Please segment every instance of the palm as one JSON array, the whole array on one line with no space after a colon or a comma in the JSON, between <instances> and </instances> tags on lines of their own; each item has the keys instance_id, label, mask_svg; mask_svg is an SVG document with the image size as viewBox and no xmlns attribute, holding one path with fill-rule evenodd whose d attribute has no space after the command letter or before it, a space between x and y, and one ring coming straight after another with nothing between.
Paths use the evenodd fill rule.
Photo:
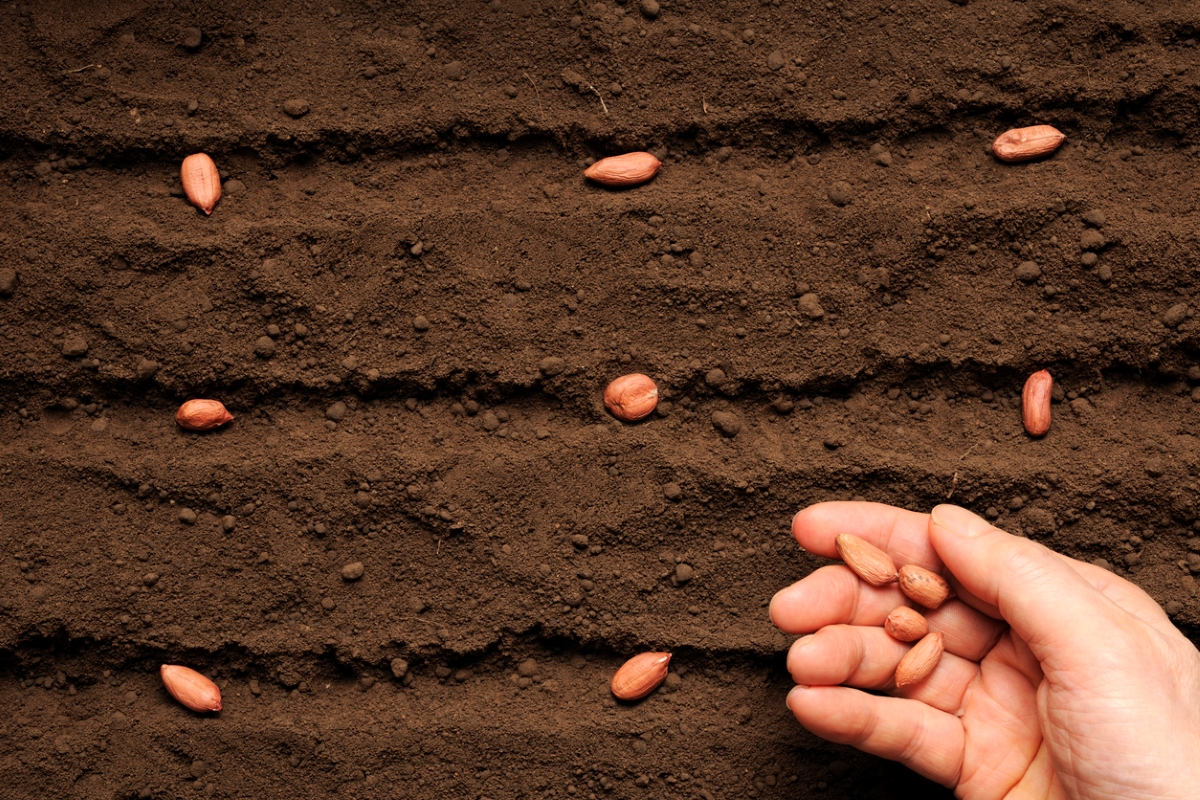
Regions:
<instances>
[{"instance_id":1,"label":"palm","mask_svg":"<svg viewBox=\"0 0 1200 800\"><path fill-rule=\"evenodd\" d=\"M977 677L963 699L961 721L961 763L956 794L965 800L1036 796L1048 798L1066 797L1053 766L1047 742L1041 737L1042 723L1038 709L1038 690L1046 682L1035 659L1023 659L1020 654L1029 650L1015 645L1011 633L1007 631L979 663Z\"/></svg>"},{"instance_id":2,"label":"palm","mask_svg":"<svg viewBox=\"0 0 1200 800\"><path fill-rule=\"evenodd\" d=\"M942 556L958 566L950 576L959 596L926 613L931 629L944 633L946 650L933 673L919 683L897 691L893 679L894 668L909 646L892 639L880 626L891 609L908 602L895 585L874 589L841 565L824 567L778 593L771 603L772 621L786 633L806 634L789 651L788 667L798 685L787 700L799 721L816 734L900 762L955 791L964 800L1085 797L1118 798L1187 796L1200 750L1200 655L1142 590L1102 569L1074 562L1000 532L978 539L993 549L974 566L965 559L962 544L930 523L930 516L867 503L828 503L809 508L792 523L796 539L809 551L832 556L835 533L857 533L887 551L897 561L947 572ZM1046 575L1054 577L1048 589L1036 582ZM1185 776L1169 764L1189 764ZM938 534L939 551L931 543L931 530Z\"/></svg>"}]
</instances>

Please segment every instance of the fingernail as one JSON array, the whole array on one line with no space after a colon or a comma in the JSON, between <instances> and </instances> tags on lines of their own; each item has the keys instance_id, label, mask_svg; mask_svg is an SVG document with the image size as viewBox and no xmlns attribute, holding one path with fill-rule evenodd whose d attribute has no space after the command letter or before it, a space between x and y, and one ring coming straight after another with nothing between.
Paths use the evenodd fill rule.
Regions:
<instances>
[{"instance_id":1,"label":"fingernail","mask_svg":"<svg viewBox=\"0 0 1200 800\"><path fill-rule=\"evenodd\" d=\"M805 691L811 688L807 685L797 684L789 692L786 698L785 703L790 709L794 701L798 701Z\"/></svg>"},{"instance_id":2,"label":"fingernail","mask_svg":"<svg viewBox=\"0 0 1200 800\"><path fill-rule=\"evenodd\" d=\"M810 643L814 638L816 634L808 634L797 639L792 645L793 649L797 649Z\"/></svg>"},{"instance_id":3,"label":"fingernail","mask_svg":"<svg viewBox=\"0 0 1200 800\"><path fill-rule=\"evenodd\" d=\"M935 507L931 513L932 522L952 534L968 538L974 538L990 531L992 527L986 520L967 510L957 506L944 504Z\"/></svg>"}]
</instances>

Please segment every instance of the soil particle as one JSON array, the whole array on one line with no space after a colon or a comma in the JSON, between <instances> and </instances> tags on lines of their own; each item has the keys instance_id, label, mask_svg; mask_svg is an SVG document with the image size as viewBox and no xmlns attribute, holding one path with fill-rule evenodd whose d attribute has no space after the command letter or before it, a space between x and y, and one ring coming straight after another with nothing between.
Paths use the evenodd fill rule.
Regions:
<instances>
[{"instance_id":1,"label":"soil particle","mask_svg":"<svg viewBox=\"0 0 1200 800\"><path fill-rule=\"evenodd\" d=\"M263 335L256 340L254 347L254 352L256 356L265 359L270 359L275 355L276 349L276 342L268 335Z\"/></svg>"},{"instance_id":2,"label":"soil particle","mask_svg":"<svg viewBox=\"0 0 1200 800\"><path fill-rule=\"evenodd\" d=\"M448 63L443 66L443 72L446 78L452 81L461 81L465 74L464 68L461 62L456 60Z\"/></svg>"},{"instance_id":3,"label":"soil particle","mask_svg":"<svg viewBox=\"0 0 1200 800\"><path fill-rule=\"evenodd\" d=\"M800 312L810 319L821 319L826 314L816 293L809 292L804 294L799 298L798 305Z\"/></svg>"},{"instance_id":4,"label":"soil particle","mask_svg":"<svg viewBox=\"0 0 1200 800\"><path fill-rule=\"evenodd\" d=\"M646 18L652 20L657 19L660 13L660 3L656 0L641 0L640 5L640 11Z\"/></svg>"},{"instance_id":5,"label":"soil particle","mask_svg":"<svg viewBox=\"0 0 1200 800\"><path fill-rule=\"evenodd\" d=\"M1172 306L1163 314L1162 319L1163 324L1169 328L1175 328L1187 319L1189 310L1188 304L1184 303L1180 303Z\"/></svg>"},{"instance_id":6,"label":"soil particle","mask_svg":"<svg viewBox=\"0 0 1200 800\"><path fill-rule=\"evenodd\" d=\"M360 562L356 561L345 564L341 569L341 575L344 580L350 582L359 580L363 575L365 570L364 565Z\"/></svg>"},{"instance_id":7,"label":"soil particle","mask_svg":"<svg viewBox=\"0 0 1200 800\"><path fill-rule=\"evenodd\" d=\"M1093 209L1086 212L1082 216L1082 220L1088 225L1097 228L1103 227L1107 221L1106 215L1104 211L1097 209Z\"/></svg>"},{"instance_id":8,"label":"soil particle","mask_svg":"<svg viewBox=\"0 0 1200 800\"><path fill-rule=\"evenodd\" d=\"M837 181L829 189L827 195L830 202L839 207L844 207L852 202L852 195L853 191L851 185L845 181Z\"/></svg>"},{"instance_id":9,"label":"soil particle","mask_svg":"<svg viewBox=\"0 0 1200 800\"><path fill-rule=\"evenodd\" d=\"M61 348L62 355L67 358L78 358L86 355L89 349L88 343L80 336L76 335L72 335L66 337L63 341Z\"/></svg>"},{"instance_id":10,"label":"soil particle","mask_svg":"<svg viewBox=\"0 0 1200 800\"><path fill-rule=\"evenodd\" d=\"M713 425L721 435L727 438L736 437L742 428L742 420L734 413L726 411L717 411L712 413L711 420Z\"/></svg>"},{"instance_id":11,"label":"soil particle","mask_svg":"<svg viewBox=\"0 0 1200 800\"><path fill-rule=\"evenodd\" d=\"M563 372L565 368L565 363L563 359L553 356L542 359L539 363L539 370L544 377L553 377Z\"/></svg>"},{"instance_id":12,"label":"soil particle","mask_svg":"<svg viewBox=\"0 0 1200 800\"><path fill-rule=\"evenodd\" d=\"M193 525L197 520L197 515L191 508L181 508L178 513L178 518L181 523L188 525Z\"/></svg>"},{"instance_id":13,"label":"soil particle","mask_svg":"<svg viewBox=\"0 0 1200 800\"><path fill-rule=\"evenodd\" d=\"M1027 284L1036 282L1042 275L1041 269L1038 264L1032 261L1025 261L1018 266L1015 272L1015 277L1020 281Z\"/></svg>"},{"instance_id":14,"label":"soil particle","mask_svg":"<svg viewBox=\"0 0 1200 800\"><path fill-rule=\"evenodd\" d=\"M1057 528L1053 514L1048 510L1041 508L1027 508L1020 516L1020 522L1024 531L1027 535L1048 536L1054 534Z\"/></svg>"},{"instance_id":15,"label":"soil particle","mask_svg":"<svg viewBox=\"0 0 1200 800\"><path fill-rule=\"evenodd\" d=\"M199 49L203 40L203 35L201 29L197 27L187 27L182 30L181 43L188 51L194 51Z\"/></svg>"},{"instance_id":16,"label":"soil particle","mask_svg":"<svg viewBox=\"0 0 1200 800\"><path fill-rule=\"evenodd\" d=\"M584 77L574 70L568 67L563 69L561 73L562 80L565 85L572 88L579 89L584 82Z\"/></svg>"},{"instance_id":17,"label":"soil particle","mask_svg":"<svg viewBox=\"0 0 1200 800\"><path fill-rule=\"evenodd\" d=\"M297 97L285 100L282 107L285 114L290 117L298 119L308 114L310 110L310 106L307 99Z\"/></svg>"},{"instance_id":18,"label":"soil particle","mask_svg":"<svg viewBox=\"0 0 1200 800\"><path fill-rule=\"evenodd\" d=\"M668 483L663 486L663 494L666 499L673 502L677 502L681 500L683 496L682 489L678 483Z\"/></svg>"},{"instance_id":19,"label":"soil particle","mask_svg":"<svg viewBox=\"0 0 1200 800\"><path fill-rule=\"evenodd\" d=\"M18 274L14 269L8 268L0 268L0 297L11 297L14 293L16 289L18 280Z\"/></svg>"},{"instance_id":20,"label":"soil particle","mask_svg":"<svg viewBox=\"0 0 1200 800\"><path fill-rule=\"evenodd\" d=\"M326 419L335 422L341 422L346 416L348 410L346 404L340 400L327 407L325 413Z\"/></svg>"},{"instance_id":21,"label":"soil particle","mask_svg":"<svg viewBox=\"0 0 1200 800\"><path fill-rule=\"evenodd\" d=\"M1103 234L1098 230L1089 228L1084 230L1080 237L1079 243L1082 250L1087 251L1095 251L1104 248L1106 244L1106 240Z\"/></svg>"},{"instance_id":22,"label":"soil particle","mask_svg":"<svg viewBox=\"0 0 1200 800\"><path fill-rule=\"evenodd\" d=\"M150 380L159 372L161 366L158 362L143 358L139 358L135 370L136 377L138 381L143 382Z\"/></svg>"}]
</instances>

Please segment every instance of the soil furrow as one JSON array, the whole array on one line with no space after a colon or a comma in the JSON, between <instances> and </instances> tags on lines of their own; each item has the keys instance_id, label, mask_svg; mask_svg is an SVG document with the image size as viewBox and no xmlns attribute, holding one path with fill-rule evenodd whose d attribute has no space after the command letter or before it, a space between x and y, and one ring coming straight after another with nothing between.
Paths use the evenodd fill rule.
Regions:
<instances>
[{"instance_id":1,"label":"soil furrow","mask_svg":"<svg viewBox=\"0 0 1200 800\"><path fill-rule=\"evenodd\" d=\"M173 705L150 668L143 672L68 667L54 675L35 668L14 690L17 700L3 725L7 736L23 742L1 768L9 781L37 776L45 791L66 796L83 784L88 792L135 796L138 791L166 792L211 783L221 792L242 795L266 792L353 793L362 797L392 797L424 791L516 797L504 787L531 770L546 787L589 789L622 798L675 788L735 795L758 783L792 791L809 771L813 762L825 764L823 778L834 796L850 796L872 786L848 768L858 761L807 735L793 736L783 704L761 702L759 688L782 692L788 682L777 667L681 655L669 689L639 706L618 705L609 697L606 683L619 662L609 657L520 648L484 663L437 672L427 665L409 668L403 683L389 675L294 674L291 690L272 678L219 677L226 709L217 718L200 719ZM742 730L749 732L755 748L707 747L683 758L671 752L684 742L715 741ZM142 754L138 768L124 773L114 770L123 751ZM49 715L61 721L54 734L43 733L37 721ZM61 769L69 760L81 763L78 772ZM340 713L345 708L361 709L351 718ZM574 752L564 764L558 755Z\"/></svg>"}]
</instances>

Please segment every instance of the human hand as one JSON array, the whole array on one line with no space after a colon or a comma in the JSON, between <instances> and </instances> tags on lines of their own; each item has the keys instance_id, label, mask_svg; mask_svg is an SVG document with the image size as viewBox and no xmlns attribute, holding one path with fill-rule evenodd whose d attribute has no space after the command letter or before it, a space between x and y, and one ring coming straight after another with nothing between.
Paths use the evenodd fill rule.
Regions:
<instances>
[{"instance_id":1,"label":"human hand","mask_svg":"<svg viewBox=\"0 0 1200 800\"><path fill-rule=\"evenodd\" d=\"M935 671L920 683L898 691L891 676L909 645L893 640L880 626L893 607L911 604L895 584L878 589L862 582L845 565L825 566L775 595L770 606L771 621L787 634L810 634L792 644L787 665L796 684L786 701L800 723L815 734L900 763L950 788L961 798L1196 798L1200 785L1200 654L1145 591L1104 569L1059 555L1040 544L1004 533L965 509L942 504L930 516L870 502L832 502L813 505L795 516L792 534L807 551L835 559L834 537L840 533L854 533L889 553L898 564L917 564L944 575L958 595L927 615L931 629L945 633L945 653Z\"/></svg>"}]
</instances>

